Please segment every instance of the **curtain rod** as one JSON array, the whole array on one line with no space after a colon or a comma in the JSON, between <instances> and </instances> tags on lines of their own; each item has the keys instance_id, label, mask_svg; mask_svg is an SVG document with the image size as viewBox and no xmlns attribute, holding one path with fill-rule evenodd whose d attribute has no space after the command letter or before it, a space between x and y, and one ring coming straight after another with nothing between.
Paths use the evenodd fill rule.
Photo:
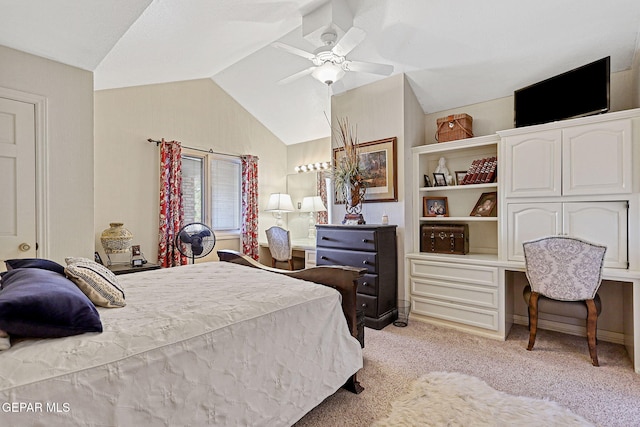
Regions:
<instances>
[{"instance_id":1,"label":"curtain rod","mask_svg":"<svg viewBox=\"0 0 640 427\"><path fill-rule=\"evenodd\" d=\"M235 154L225 153L213 151L213 149L209 149L209 150L191 147L186 146L182 145L183 148L186 148L191 150L203 152L211 154L216 154L225 156L229 156L240 157L244 155L239 154ZM153 140L152 138L148 138L147 141L153 143L155 143L157 147L158 146L163 142L159 140Z\"/></svg>"}]
</instances>

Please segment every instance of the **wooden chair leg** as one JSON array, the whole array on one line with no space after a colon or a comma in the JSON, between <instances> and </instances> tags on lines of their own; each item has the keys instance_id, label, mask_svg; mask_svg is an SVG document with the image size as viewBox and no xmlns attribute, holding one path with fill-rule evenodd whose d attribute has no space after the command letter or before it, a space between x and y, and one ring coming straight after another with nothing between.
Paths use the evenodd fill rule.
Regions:
<instances>
[{"instance_id":1,"label":"wooden chair leg","mask_svg":"<svg viewBox=\"0 0 640 427\"><path fill-rule=\"evenodd\" d=\"M272 267L275 268L276 266L276 259L274 258L272 258Z\"/></svg>"},{"instance_id":2,"label":"wooden chair leg","mask_svg":"<svg viewBox=\"0 0 640 427\"><path fill-rule=\"evenodd\" d=\"M588 316L587 317L587 338L589 351L593 366L599 366L597 355L596 341L597 327L597 316L598 318L597 309L595 303L593 299L585 300L587 307Z\"/></svg>"},{"instance_id":3,"label":"wooden chair leg","mask_svg":"<svg viewBox=\"0 0 640 427\"><path fill-rule=\"evenodd\" d=\"M289 269L293 271L294 269L294 265L293 260L292 258L288 260L289 268Z\"/></svg>"},{"instance_id":4,"label":"wooden chair leg","mask_svg":"<svg viewBox=\"0 0 640 427\"><path fill-rule=\"evenodd\" d=\"M536 335L537 331L538 309L538 305L539 293L535 292L531 292L529 303L529 340L527 350L531 351L535 343Z\"/></svg>"}]
</instances>

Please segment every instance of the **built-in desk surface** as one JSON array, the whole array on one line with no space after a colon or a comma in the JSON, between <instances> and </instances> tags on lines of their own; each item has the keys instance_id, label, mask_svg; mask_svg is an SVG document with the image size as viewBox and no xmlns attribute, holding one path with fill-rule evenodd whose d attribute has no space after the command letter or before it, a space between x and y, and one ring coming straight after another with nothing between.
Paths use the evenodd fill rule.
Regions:
<instances>
[{"instance_id":1,"label":"built-in desk surface","mask_svg":"<svg viewBox=\"0 0 640 427\"><path fill-rule=\"evenodd\" d=\"M291 241L293 250L315 250L316 246L316 240L315 238L309 239L311 238L292 238Z\"/></svg>"},{"instance_id":2,"label":"built-in desk surface","mask_svg":"<svg viewBox=\"0 0 640 427\"><path fill-rule=\"evenodd\" d=\"M520 321L513 312L514 302L514 283L517 278L513 273L522 274L525 270L525 263L500 260L497 255L485 254L464 255L432 254L415 252L406 254L406 270L408 274L405 291L412 298L412 315L418 319L441 325L448 326L485 336L506 339L512 325L516 320ZM603 281L610 281L605 285L618 287L621 301L609 301L602 304L612 303L621 311L622 331L609 331L607 340L625 345L634 365L634 370L640 374L640 271L627 269L605 268L602 275ZM576 332L575 328L562 324L563 329L553 329L563 332ZM553 322L547 322L547 328L554 328Z\"/></svg>"},{"instance_id":3,"label":"built-in desk surface","mask_svg":"<svg viewBox=\"0 0 640 427\"><path fill-rule=\"evenodd\" d=\"M291 241L295 268L306 268L315 266L315 251L316 241L314 237L313 239L307 238L292 238ZM260 262L266 265L271 265L271 255L268 249L268 242L264 241L260 241L259 244L262 250L260 252ZM297 260L301 262L296 262Z\"/></svg>"}]
</instances>

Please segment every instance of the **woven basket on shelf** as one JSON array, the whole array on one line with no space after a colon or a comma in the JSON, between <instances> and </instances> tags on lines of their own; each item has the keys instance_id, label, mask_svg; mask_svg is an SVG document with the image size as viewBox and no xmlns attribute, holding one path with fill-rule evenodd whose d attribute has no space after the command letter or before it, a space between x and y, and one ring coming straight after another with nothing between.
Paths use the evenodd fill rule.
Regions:
<instances>
[{"instance_id":1,"label":"woven basket on shelf","mask_svg":"<svg viewBox=\"0 0 640 427\"><path fill-rule=\"evenodd\" d=\"M437 129L435 138L438 143L473 137L472 124L473 118L467 114L456 114L437 119Z\"/></svg>"}]
</instances>

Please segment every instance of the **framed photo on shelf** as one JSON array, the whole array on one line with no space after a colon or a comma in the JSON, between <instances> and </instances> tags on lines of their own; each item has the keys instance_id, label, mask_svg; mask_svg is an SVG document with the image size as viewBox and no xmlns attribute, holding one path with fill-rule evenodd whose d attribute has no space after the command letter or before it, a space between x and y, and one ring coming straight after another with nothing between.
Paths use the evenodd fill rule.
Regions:
<instances>
[{"instance_id":1,"label":"framed photo on shelf","mask_svg":"<svg viewBox=\"0 0 640 427\"><path fill-rule=\"evenodd\" d=\"M447 197L423 197L423 217L435 217L442 216L447 217L449 216L448 205Z\"/></svg>"},{"instance_id":2,"label":"framed photo on shelf","mask_svg":"<svg viewBox=\"0 0 640 427\"><path fill-rule=\"evenodd\" d=\"M424 176L424 186L427 187L432 187L432 184L430 179L428 175L426 173Z\"/></svg>"},{"instance_id":3,"label":"framed photo on shelf","mask_svg":"<svg viewBox=\"0 0 640 427\"><path fill-rule=\"evenodd\" d=\"M466 172L468 171L455 171L455 181L456 185L461 185L466 175Z\"/></svg>"},{"instance_id":4,"label":"framed photo on shelf","mask_svg":"<svg viewBox=\"0 0 640 427\"><path fill-rule=\"evenodd\" d=\"M471 212L469 216L482 217L492 217L496 216L497 198L497 192L488 192L482 194Z\"/></svg>"},{"instance_id":5,"label":"framed photo on shelf","mask_svg":"<svg viewBox=\"0 0 640 427\"><path fill-rule=\"evenodd\" d=\"M447 186L447 184L446 177L444 173L433 173L434 181L434 186Z\"/></svg>"}]
</instances>

